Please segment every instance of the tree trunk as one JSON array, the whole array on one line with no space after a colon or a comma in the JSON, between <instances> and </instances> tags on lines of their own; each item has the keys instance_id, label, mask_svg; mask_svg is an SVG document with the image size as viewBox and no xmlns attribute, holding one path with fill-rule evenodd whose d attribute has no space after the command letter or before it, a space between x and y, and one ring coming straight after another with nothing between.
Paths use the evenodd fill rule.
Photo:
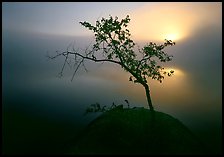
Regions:
<instances>
[{"instance_id":1,"label":"tree trunk","mask_svg":"<svg viewBox=\"0 0 224 157\"><path fill-rule=\"evenodd\" d=\"M146 92L147 100L149 107L149 108L151 112L150 124L152 128L154 127L155 123L155 113L152 103L151 99L150 94L149 88L147 84L144 84L144 87Z\"/></svg>"},{"instance_id":2,"label":"tree trunk","mask_svg":"<svg viewBox=\"0 0 224 157\"><path fill-rule=\"evenodd\" d=\"M151 99L150 94L149 88L147 84L144 85L144 86L146 94L147 100L149 107L150 110L153 111L154 111L154 110Z\"/></svg>"}]
</instances>

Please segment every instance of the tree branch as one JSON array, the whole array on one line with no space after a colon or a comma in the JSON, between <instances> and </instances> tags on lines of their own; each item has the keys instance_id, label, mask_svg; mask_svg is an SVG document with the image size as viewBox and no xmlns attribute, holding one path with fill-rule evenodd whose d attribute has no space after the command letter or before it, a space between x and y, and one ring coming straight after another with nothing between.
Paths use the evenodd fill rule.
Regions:
<instances>
[{"instance_id":1,"label":"tree branch","mask_svg":"<svg viewBox=\"0 0 224 157\"><path fill-rule=\"evenodd\" d=\"M76 73L80 66L84 59L82 59L82 61L80 61L73 74L71 81L72 81Z\"/></svg>"},{"instance_id":2,"label":"tree branch","mask_svg":"<svg viewBox=\"0 0 224 157\"><path fill-rule=\"evenodd\" d=\"M109 59L98 59L94 57L88 57L89 54L91 54L91 51L90 53L86 53L86 56L83 55L77 52L76 52L67 51L63 52L54 56L50 56L48 55L46 56L50 59L54 59L60 56L64 56L65 58L64 63L61 70L59 74L60 74L61 77L64 70L65 64L68 63L67 60L69 55L73 55L75 56L75 60L76 62L74 66L76 66L75 70L72 77L71 81L73 80L75 75L80 67L81 63L83 65L86 71L87 71L87 70L84 64L84 60L87 59L85 60L90 60L96 62L109 62L121 65L122 66L124 65L121 62ZM80 57L81 60L78 59L77 56Z\"/></svg>"}]
</instances>

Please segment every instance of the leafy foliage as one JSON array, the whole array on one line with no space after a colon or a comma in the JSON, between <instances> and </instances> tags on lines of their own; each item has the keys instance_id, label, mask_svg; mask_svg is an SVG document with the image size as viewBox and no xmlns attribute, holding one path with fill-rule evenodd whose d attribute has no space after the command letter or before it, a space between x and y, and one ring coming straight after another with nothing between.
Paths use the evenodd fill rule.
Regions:
<instances>
[{"instance_id":1,"label":"leafy foliage","mask_svg":"<svg viewBox=\"0 0 224 157\"><path fill-rule=\"evenodd\" d=\"M166 72L162 66L157 64L155 58L162 62L166 62L171 61L173 56L167 54L162 50L166 47L175 45L175 42L170 41L165 39L165 43L160 45L151 42L149 43L141 49L138 49L139 54L141 54L143 58L139 59L137 58L137 54L134 50L135 44L131 37L130 32L127 27L130 20L128 14L125 19L118 21L118 17L115 17L115 20L111 15L108 19L102 18L100 22L97 20L95 26L87 22L80 22L80 24L94 32L95 38L95 43L93 46L93 51L99 51L105 55L107 59L114 60L118 61L124 69L129 72L134 76L135 80L131 79L134 77L130 76L129 80L135 83L139 83L144 84L148 83L146 77L150 77L157 80L161 82L166 74L170 77L175 71Z\"/></svg>"}]
</instances>

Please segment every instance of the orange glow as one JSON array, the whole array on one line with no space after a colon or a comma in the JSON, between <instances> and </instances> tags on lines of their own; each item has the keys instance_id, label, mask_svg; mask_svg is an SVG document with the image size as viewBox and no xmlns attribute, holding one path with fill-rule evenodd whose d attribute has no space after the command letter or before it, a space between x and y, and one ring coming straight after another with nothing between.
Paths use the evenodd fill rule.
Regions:
<instances>
[{"instance_id":1,"label":"orange glow","mask_svg":"<svg viewBox=\"0 0 224 157\"><path fill-rule=\"evenodd\" d=\"M152 80L151 78L148 78L148 85L149 85L152 92L151 94L153 101L164 101L171 102L174 100L181 100L179 101L186 99L186 95L191 95L192 91L191 87L187 84L188 80L187 73L181 69L176 67L165 67L165 71L169 72L170 70L174 70L174 75L170 77L166 76L162 83L156 80ZM109 80L114 83L118 85L116 86L113 85L113 90L124 97L128 97L130 101L131 102L132 102L136 101L141 103L143 107L148 107L144 89L142 85L140 84L136 84L132 82L128 81L130 76L131 76L129 73L125 72L117 66L114 66L106 67L105 66L100 68L100 70L92 72L92 77L96 77L102 79ZM168 92L167 94L167 91L176 91L174 92ZM162 97L164 99L161 99L161 95Z\"/></svg>"},{"instance_id":2,"label":"orange glow","mask_svg":"<svg viewBox=\"0 0 224 157\"><path fill-rule=\"evenodd\" d=\"M174 70L174 77L177 76L179 77L180 75L181 77L185 75L184 71L181 70L176 68L170 68L166 67L168 68L164 68L164 71L171 72L169 71Z\"/></svg>"},{"instance_id":3,"label":"orange glow","mask_svg":"<svg viewBox=\"0 0 224 157\"><path fill-rule=\"evenodd\" d=\"M180 35L178 37L178 34L173 34L175 33L171 34L172 33L164 35L164 37L162 38L174 41L178 40Z\"/></svg>"},{"instance_id":4,"label":"orange glow","mask_svg":"<svg viewBox=\"0 0 224 157\"><path fill-rule=\"evenodd\" d=\"M132 32L133 38L141 40L151 40L162 41L166 38L174 41L181 40L190 36L195 30L208 21L208 19L212 19L213 23L218 21L213 19L214 14L218 16L222 15L218 12L222 9L217 9L217 7L221 7L220 3L150 3L140 8L135 10L132 14L130 14L131 19L130 30ZM213 15L210 14L212 11Z\"/></svg>"}]
</instances>

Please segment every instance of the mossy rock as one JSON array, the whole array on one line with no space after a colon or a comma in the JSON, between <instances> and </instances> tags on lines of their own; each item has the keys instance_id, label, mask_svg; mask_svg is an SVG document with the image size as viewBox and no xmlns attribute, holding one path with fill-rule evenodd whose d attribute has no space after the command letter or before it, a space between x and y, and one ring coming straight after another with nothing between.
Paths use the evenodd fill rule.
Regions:
<instances>
[{"instance_id":1,"label":"mossy rock","mask_svg":"<svg viewBox=\"0 0 224 157\"><path fill-rule=\"evenodd\" d=\"M203 154L204 149L203 146L191 132L191 131L178 120L167 114L160 112L152 112L148 109L140 108L130 109L117 108L106 112L101 115L89 124L78 137L75 145L71 146L67 153L68 154Z\"/></svg>"}]
</instances>

